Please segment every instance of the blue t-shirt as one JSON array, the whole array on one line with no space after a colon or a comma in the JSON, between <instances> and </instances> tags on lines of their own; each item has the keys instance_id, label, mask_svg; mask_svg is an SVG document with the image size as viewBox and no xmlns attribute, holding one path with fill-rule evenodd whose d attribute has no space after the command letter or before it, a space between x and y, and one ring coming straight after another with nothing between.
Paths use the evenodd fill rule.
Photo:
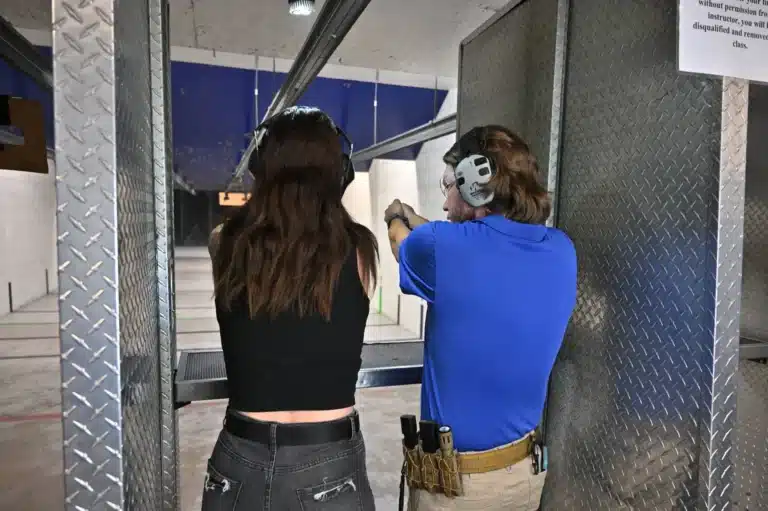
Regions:
<instances>
[{"instance_id":1,"label":"blue t-shirt","mask_svg":"<svg viewBox=\"0 0 768 511\"><path fill-rule=\"evenodd\" d=\"M420 417L453 427L455 447L460 451L479 451L494 448L517 440L535 428L541 421L549 377L576 301L577 262L573 243L562 231L544 226L518 223L499 216L489 216L481 220L459 223L431 222L415 229L399 247L400 287L404 293L419 296L428 302Z\"/></svg>"}]
</instances>

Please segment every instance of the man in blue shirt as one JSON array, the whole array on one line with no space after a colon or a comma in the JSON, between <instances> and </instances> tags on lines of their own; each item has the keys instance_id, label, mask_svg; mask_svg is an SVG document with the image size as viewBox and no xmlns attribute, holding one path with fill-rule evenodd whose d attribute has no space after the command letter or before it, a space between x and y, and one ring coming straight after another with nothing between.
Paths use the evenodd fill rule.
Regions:
<instances>
[{"instance_id":1,"label":"man in blue shirt","mask_svg":"<svg viewBox=\"0 0 768 511\"><path fill-rule=\"evenodd\" d=\"M536 443L533 433L542 418L548 380L576 301L576 254L571 240L562 232L544 225L551 211L551 198L540 183L537 163L524 140L501 126L483 126L466 133L443 158L447 166L442 180L446 198L444 208L450 221L429 221L417 215L409 206L395 200L385 213L392 251L399 264L401 292L422 297L428 304L420 417L452 428L464 495L454 498L416 488L410 488L409 510L516 509L537 510L545 474L533 475L531 451Z\"/></svg>"}]
</instances>

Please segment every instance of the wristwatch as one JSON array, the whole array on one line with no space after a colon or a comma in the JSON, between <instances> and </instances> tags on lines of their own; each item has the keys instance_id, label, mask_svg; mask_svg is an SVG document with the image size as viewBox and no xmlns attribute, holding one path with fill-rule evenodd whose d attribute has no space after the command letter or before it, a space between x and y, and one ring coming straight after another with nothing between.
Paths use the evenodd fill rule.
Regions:
<instances>
[{"instance_id":1,"label":"wristwatch","mask_svg":"<svg viewBox=\"0 0 768 511\"><path fill-rule=\"evenodd\" d=\"M407 218L403 215L397 214L395 214L387 220L387 226L388 230L391 226L391 223L396 219L400 219L409 230L412 230L409 223Z\"/></svg>"}]
</instances>

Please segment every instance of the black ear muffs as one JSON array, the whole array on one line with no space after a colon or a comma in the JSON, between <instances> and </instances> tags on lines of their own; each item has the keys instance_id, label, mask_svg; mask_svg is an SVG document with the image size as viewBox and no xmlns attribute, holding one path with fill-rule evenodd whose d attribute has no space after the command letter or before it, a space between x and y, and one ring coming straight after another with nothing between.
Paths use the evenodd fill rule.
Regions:
<instances>
[{"instance_id":1,"label":"black ear muffs","mask_svg":"<svg viewBox=\"0 0 768 511\"><path fill-rule=\"evenodd\" d=\"M307 107L292 107L281 112L267 119L257 126L254 132L254 136L257 137L257 143L249 159L248 168L252 175L257 167L260 150L264 146L269 135L270 126L274 119L283 115L289 115L299 109L309 112L319 113L322 120L328 124L337 134L343 143L346 144L346 152L342 146L342 160L341 179L342 193L344 193L349 185L354 181L355 176L354 165L349 155L353 152L353 144L345 132L334 123L330 116L318 109Z\"/></svg>"},{"instance_id":2,"label":"black ear muffs","mask_svg":"<svg viewBox=\"0 0 768 511\"><path fill-rule=\"evenodd\" d=\"M355 172L353 163L350 157L347 153L342 153L343 164L342 187L342 195L349 186L355 179Z\"/></svg>"}]
</instances>

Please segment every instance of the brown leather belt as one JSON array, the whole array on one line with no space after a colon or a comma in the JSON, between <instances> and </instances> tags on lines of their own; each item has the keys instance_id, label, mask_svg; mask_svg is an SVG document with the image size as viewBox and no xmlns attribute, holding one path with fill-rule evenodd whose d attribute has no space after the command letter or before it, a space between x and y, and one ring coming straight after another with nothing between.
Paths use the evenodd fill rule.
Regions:
<instances>
[{"instance_id":1,"label":"brown leather belt","mask_svg":"<svg viewBox=\"0 0 768 511\"><path fill-rule=\"evenodd\" d=\"M531 455L533 444L533 438L530 434L523 439L519 441L500 448L474 453L459 453L458 460L459 472L462 474L474 474L490 472L503 469L514 465L526 459Z\"/></svg>"}]
</instances>

